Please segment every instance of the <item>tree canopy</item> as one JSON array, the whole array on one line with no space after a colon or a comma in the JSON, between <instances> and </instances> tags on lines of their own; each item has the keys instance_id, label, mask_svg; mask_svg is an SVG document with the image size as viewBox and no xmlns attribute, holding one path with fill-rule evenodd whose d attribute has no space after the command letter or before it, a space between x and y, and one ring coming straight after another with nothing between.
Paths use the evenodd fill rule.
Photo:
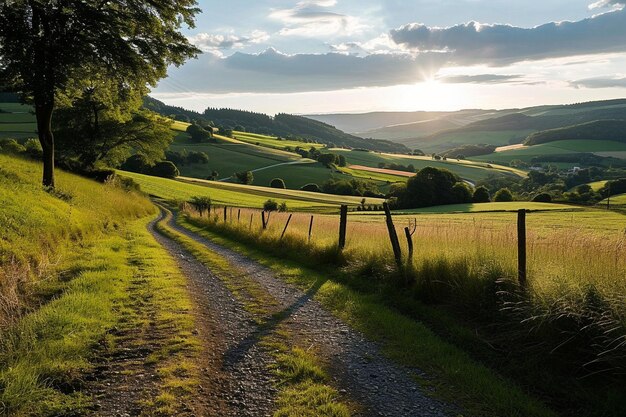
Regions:
<instances>
[{"instance_id":1,"label":"tree canopy","mask_svg":"<svg viewBox=\"0 0 626 417\"><path fill-rule=\"evenodd\" d=\"M54 159L55 145L51 123L58 93L64 89L72 79L80 78L86 68L95 68L107 78L137 91L165 77L168 65L179 65L199 52L180 31L183 24L193 28L195 15L199 12L195 0L139 0L131 3L121 0L95 2L80 0L14 0L0 3L0 82L20 94L22 99L34 103L39 139L43 149L44 165L43 182L45 186L54 186Z\"/></svg>"}]
</instances>

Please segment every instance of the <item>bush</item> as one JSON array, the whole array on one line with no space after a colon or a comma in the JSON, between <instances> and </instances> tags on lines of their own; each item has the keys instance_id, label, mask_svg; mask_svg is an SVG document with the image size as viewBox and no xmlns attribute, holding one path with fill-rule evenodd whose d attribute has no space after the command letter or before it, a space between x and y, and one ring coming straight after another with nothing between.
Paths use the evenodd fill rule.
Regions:
<instances>
[{"instance_id":1,"label":"bush","mask_svg":"<svg viewBox=\"0 0 626 417\"><path fill-rule=\"evenodd\" d=\"M209 212L211 208L212 202L210 196L194 196L188 202L193 208L199 212L200 216L202 216L202 213L205 211Z\"/></svg>"},{"instance_id":2,"label":"bush","mask_svg":"<svg viewBox=\"0 0 626 417\"><path fill-rule=\"evenodd\" d=\"M199 151L191 151L188 155L186 160L190 163L200 163L205 164L209 162L209 157L205 152Z\"/></svg>"},{"instance_id":3,"label":"bush","mask_svg":"<svg viewBox=\"0 0 626 417\"><path fill-rule=\"evenodd\" d=\"M1 140L0 141L0 150L4 151L5 152L14 154L18 153L22 153L26 151L26 148L22 145L18 143L15 139L3 139Z\"/></svg>"},{"instance_id":4,"label":"bush","mask_svg":"<svg viewBox=\"0 0 626 417\"><path fill-rule=\"evenodd\" d=\"M272 211L276 211L279 209L278 204L277 202L271 199L268 199L263 205L263 210L266 211L270 212Z\"/></svg>"},{"instance_id":5,"label":"bush","mask_svg":"<svg viewBox=\"0 0 626 417\"><path fill-rule=\"evenodd\" d=\"M483 203L490 202L491 200L489 192L487 188L483 186L481 186L476 188L473 195L472 201L475 203Z\"/></svg>"},{"instance_id":6,"label":"bush","mask_svg":"<svg viewBox=\"0 0 626 417\"><path fill-rule=\"evenodd\" d=\"M508 188L502 188L495 193L494 200L496 202L509 202L513 201L513 196L511 192Z\"/></svg>"},{"instance_id":7,"label":"bush","mask_svg":"<svg viewBox=\"0 0 626 417\"><path fill-rule=\"evenodd\" d=\"M286 212L288 211L288 207L286 203L287 202L283 202L279 205L278 210L280 212Z\"/></svg>"},{"instance_id":8,"label":"bush","mask_svg":"<svg viewBox=\"0 0 626 417\"><path fill-rule=\"evenodd\" d=\"M275 188L281 189L285 189L286 187L285 182L280 178L273 178L270 183L270 187Z\"/></svg>"},{"instance_id":9,"label":"bush","mask_svg":"<svg viewBox=\"0 0 626 417\"><path fill-rule=\"evenodd\" d=\"M170 161L162 161L154 165L150 170L150 175L156 176L160 177L173 179L180 175L180 173L176 166Z\"/></svg>"},{"instance_id":10,"label":"bush","mask_svg":"<svg viewBox=\"0 0 626 417\"><path fill-rule=\"evenodd\" d=\"M546 193L539 193L541 194L537 194L532 200L534 202L552 203L552 198L550 194Z\"/></svg>"},{"instance_id":11,"label":"bush","mask_svg":"<svg viewBox=\"0 0 626 417\"><path fill-rule=\"evenodd\" d=\"M145 156L138 154L136 154L129 157L120 167L122 170L131 172L142 173L148 172L150 168L147 160Z\"/></svg>"},{"instance_id":12,"label":"bush","mask_svg":"<svg viewBox=\"0 0 626 417\"><path fill-rule=\"evenodd\" d=\"M234 175L238 182L242 184L248 185L252 183L254 179L253 175L251 171L241 171L243 172L238 172L234 174Z\"/></svg>"},{"instance_id":13,"label":"bush","mask_svg":"<svg viewBox=\"0 0 626 417\"><path fill-rule=\"evenodd\" d=\"M304 186L300 187L300 190L304 191L308 191L314 193L320 193L323 191L322 190L319 185L318 185L314 183L309 183L311 184L302 185Z\"/></svg>"},{"instance_id":14,"label":"bush","mask_svg":"<svg viewBox=\"0 0 626 417\"><path fill-rule=\"evenodd\" d=\"M43 150L41 145L38 139L33 138L29 138L24 144L25 152L32 157L38 159L42 158L43 154Z\"/></svg>"},{"instance_id":15,"label":"bush","mask_svg":"<svg viewBox=\"0 0 626 417\"><path fill-rule=\"evenodd\" d=\"M457 182L452 188L452 193L457 203L468 203L472 202L473 194L471 189L466 183L462 182Z\"/></svg>"}]
</instances>

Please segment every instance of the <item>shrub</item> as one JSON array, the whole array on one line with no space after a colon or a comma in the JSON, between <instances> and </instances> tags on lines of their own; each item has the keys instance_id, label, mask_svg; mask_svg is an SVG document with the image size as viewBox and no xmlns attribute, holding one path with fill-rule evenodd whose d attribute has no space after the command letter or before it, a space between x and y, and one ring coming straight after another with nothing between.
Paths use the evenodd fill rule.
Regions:
<instances>
[{"instance_id":1,"label":"shrub","mask_svg":"<svg viewBox=\"0 0 626 417\"><path fill-rule=\"evenodd\" d=\"M272 211L276 211L279 209L278 204L277 202L271 199L268 199L263 205L263 210L266 211L270 212Z\"/></svg>"},{"instance_id":2,"label":"shrub","mask_svg":"<svg viewBox=\"0 0 626 417\"><path fill-rule=\"evenodd\" d=\"M27 154L34 158L36 158L40 159L43 155L43 150L41 145L38 139L33 138L29 138L24 144L24 147Z\"/></svg>"},{"instance_id":3,"label":"shrub","mask_svg":"<svg viewBox=\"0 0 626 417\"><path fill-rule=\"evenodd\" d=\"M248 185L252 183L254 179L253 175L251 171L241 171L243 172L238 172L234 174L234 175L238 182L242 184Z\"/></svg>"},{"instance_id":4,"label":"shrub","mask_svg":"<svg viewBox=\"0 0 626 417\"><path fill-rule=\"evenodd\" d=\"M180 173L176 166L170 161L161 161L154 165L150 170L151 175L160 177L173 179L180 175Z\"/></svg>"},{"instance_id":5,"label":"shrub","mask_svg":"<svg viewBox=\"0 0 626 417\"><path fill-rule=\"evenodd\" d=\"M456 202L459 203L468 203L472 201L473 195L471 188L467 184L463 182L458 182L453 186L451 191L453 195Z\"/></svg>"},{"instance_id":6,"label":"shrub","mask_svg":"<svg viewBox=\"0 0 626 417\"><path fill-rule=\"evenodd\" d=\"M491 200L489 192L487 188L483 186L481 186L476 188L473 195L472 201L475 203L483 203L490 202Z\"/></svg>"},{"instance_id":7,"label":"shrub","mask_svg":"<svg viewBox=\"0 0 626 417\"><path fill-rule=\"evenodd\" d=\"M552 203L552 198L550 194L546 193L539 193L541 194L537 194L532 200L534 202Z\"/></svg>"},{"instance_id":8,"label":"shrub","mask_svg":"<svg viewBox=\"0 0 626 417\"><path fill-rule=\"evenodd\" d=\"M209 157L205 152L199 151L191 151L188 155L186 160L190 163L200 163L205 164L209 162Z\"/></svg>"},{"instance_id":9,"label":"shrub","mask_svg":"<svg viewBox=\"0 0 626 417\"><path fill-rule=\"evenodd\" d=\"M321 193L322 191L321 189L317 184L313 183L309 183L300 188L300 190L304 191L315 192Z\"/></svg>"},{"instance_id":10,"label":"shrub","mask_svg":"<svg viewBox=\"0 0 626 417\"><path fill-rule=\"evenodd\" d=\"M509 202L513 201L513 196L511 192L508 188L502 188L495 193L494 200L496 202Z\"/></svg>"},{"instance_id":11,"label":"shrub","mask_svg":"<svg viewBox=\"0 0 626 417\"><path fill-rule=\"evenodd\" d=\"M209 212L211 208L212 202L210 196L194 196L188 202L193 208L199 212L200 216L202 216L202 213L205 211Z\"/></svg>"},{"instance_id":12,"label":"shrub","mask_svg":"<svg viewBox=\"0 0 626 417\"><path fill-rule=\"evenodd\" d=\"M288 211L288 207L286 203L287 202L283 202L279 205L278 210L280 212L286 212Z\"/></svg>"},{"instance_id":13,"label":"shrub","mask_svg":"<svg viewBox=\"0 0 626 417\"><path fill-rule=\"evenodd\" d=\"M120 167L120 169L131 172L142 173L147 172L150 168L147 160L145 156L138 154L136 154L129 157Z\"/></svg>"},{"instance_id":14,"label":"shrub","mask_svg":"<svg viewBox=\"0 0 626 417\"><path fill-rule=\"evenodd\" d=\"M285 182L280 178L273 178L270 183L270 187L275 188L281 189L285 189L286 187Z\"/></svg>"},{"instance_id":15,"label":"shrub","mask_svg":"<svg viewBox=\"0 0 626 417\"><path fill-rule=\"evenodd\" d=\"M22 153L26 151L26 148L22 145L18 143L15 139L3 139L1 140L0 141L0 150L4 151L4 152L16 154L17 153Z\"/></svg>"}]
</instances>

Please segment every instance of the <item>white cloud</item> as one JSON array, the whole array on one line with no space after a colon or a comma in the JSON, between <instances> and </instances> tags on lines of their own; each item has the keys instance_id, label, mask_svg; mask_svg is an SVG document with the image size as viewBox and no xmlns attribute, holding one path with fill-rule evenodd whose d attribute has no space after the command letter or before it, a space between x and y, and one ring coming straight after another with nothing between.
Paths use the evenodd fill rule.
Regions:
<instances>
[{"instance_id":1,"label":"white cloud","mask_svg":"<svg viewBox=\"0 0 626 417\"><path fill-rule=\"evenodd\" d=\"M203 51L212 53L221 57L223 50L235 49L242 48L248 45L261 43L267 41L270 35L263 31L256 30L247 35L223 34L218 34L200 33L189 37L188 40Z\"/></svg>"},{"instance_id":2,"label":"white cloud","mask_svg":"<svg viewBox=\"0 0 626 417\"><path fill-rule=\"evenodd\" d=\"M626 4L625 0L600 0L596 2L589 5L589 9L604 8L608 7L623 8Z\"/></svg>"},{"instance_id":3,"label":"white cloud","mask_svg":"<svg viewBox=\"0 0 626 417\"><path fill-rule=\"evenodd\" d=\"M388 33L383 33L377 37L365 42L347 42L329 45L332 50L330 51L356 54L383 53L403 53L408 51L401 45L396 44Z\"/></svg>"},{"instance_id":4,"label":"white cloud","mask_svg":"<svg viewBox=\"0 0 626 417\"><path fill-rule=\"evenodd\" d=\"M350 36L360 32L366 28L359 18L326 10L329 8L335 6L337 2L333 0L313 0L298 2L295 7L287 9L281 9L273 10L268 17L281 21L285 25L279 32L280 35L287 36L300 36L305 37L328 36L338 34Z\"/></svg>"},{"instance_id":5,"label":"white cloud","mask_svg":"<svg viewBox=\"0 0 626 417\"><path fill-rule=\"evenodd\" d=\"M485 64L496 66L506 65L517 62L579 55L626 51L626 10L617 10L574 22L553 22L531 28L524 28L500 24L488 25L472 22L445 28L431 27L415 23L403 26L391 31L391 38L397 43L417 51L447 51L452 63L464 65Z\"/></svg>"},{"instance_id":6,"label":"white cloud","mask_svg":"<svg viewBox=\"0 0 626 417\"><path fill-rule=\"evenodd\" d=\"M592 89L607 88L626 88L626 77L612 76L608 77L597 77L584 79L573 81L569 83L572 87L579 88L588 88Z\"/></svg>"},{"instance_id":7,"label":"white cloud","mask_svg":"<svg viewBox=\"0 0 626 417\"><path fill-rule=\"evenodd\" d=\"M181 92L214 93L214 94L250 92L255 93L263 93L267 92L280 93L310 91L326 91L364 87L387 86L416 83L422 80L431 79L443 65L441 54L422 54L417 56L394 54L372 54L362 57L337 53L288 55L271 48L259 54L236 53L224 58L206 54L178 69L175 78L166 79L159 89L160 93Z\"/></svg>"},{"instance_id":8,"label":"white cloud","mask_svg":"<svg viewBox=\"0 0 626 417\"><path fill-rule=\"evenodd\" d=\"M450 75L437 78L437 81L448 83L453 83L464 84L468 83L475 84L498 84L522 81L523 75L511 75L489 74L477 74L475 75Z\"/></svg>"}]
</instances>

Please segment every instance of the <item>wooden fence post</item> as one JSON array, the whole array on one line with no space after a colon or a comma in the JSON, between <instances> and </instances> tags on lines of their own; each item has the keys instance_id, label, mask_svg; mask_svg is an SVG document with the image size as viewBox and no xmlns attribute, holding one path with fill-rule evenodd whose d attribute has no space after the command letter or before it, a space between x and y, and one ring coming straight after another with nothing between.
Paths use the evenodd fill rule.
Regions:
<instances>
[{"instance_id":1,"label":"wooden fence post","mask_svg":"<svg viewBox=\"0 0 626 417\"><path fill-rule=\"evenodd\" d=\"M521 208L518 212L517 222L518 240L518 281L521 287L525 287L527 280L527 267L526 244L526 210Z\"/></svg>"},{"instance_id":2,"label":"wooden fence post","mask_svg":"<svg viewBox=\"0 0 626 417\"><path fill-rule=\"evenodd\" d=\"M228 221L227 220L227 206L224 206L223 211L224 222Z\"/></svg>"},{"instance_id":3,"label":"wooden fence post","mask_svg":"<svg viewBox=\"0 0 626 417\"><path fill-rule=\"evenodd\" d=\"M241 210L242 209L238 209L237 221L238 223L240 222Z\"/></svg>"},{"instance_id":4,"label":"wooden fence post","mask_svg":"<svg viewBox=\"0 0 626 417\"><path fill-rule=\"evenodd\" d=\"M308 241L310 242L312 234L312 230L314 217L315 216L311 215L309 227L308 234Z\"/></svg>"},{"instance_id":5,"label":"wooden fence post","mask_svg":"<svg viewBox=\"0 0 626 417\"><path fill-rule=\"evenodd\" d=\"M347 205L341 205L340 212L340 218L339 239L338 246L340 250L345 248L346 239L347 221L347 215L348 209Z\"/></svg>"},{"instance_id":6,"label":"wooden fence post","mask_svg":"<svg viewBox=\"0 0 626 417\"><path fill-rule=\"evenodd\" d=\"M292 214L290 214L287 221L283 231L280 238L282 240L286 232L288 226L292 217Z\"/></svg>"},{"instance_id":7,"label":"wooden fence post","mask_svg":"<svg viewBox=\"0 0 626 417\"><path fill-rule=\"evenodd\" d=\"M250 218L250 223L249 227L250 231L252 229L253 217L253 213L251 213Z\"/></svg>"},{"instance_id":8,"label":"wooden fence post","mask_svg":"<svg viewBox=\"0 0 626 417\"><path fill-rule=\"evenodd\" d=\"M230 207L229 212L229 221L232 222L233 218L233 209L234 208Z\"/></svg>"},{"instance_id":9,"label":"wooden fence post","mask_svg":"<svg viewBox=\"0 0 626 417\"><path fill-rule=\"evenodd\" d=\"M416 219L413 221L409 220L409 226L404 228L406 239L407 239L408 251L407 265L411 265L414 251L414 247L412 237L415 232L417 227L417 223Z\"/></svg>"},{"instance_id":10,"label":"wooden fence post","mask_svg":"<svg viewBox=\"0 0 626 417\"><path fill-rule=\"evenodd\" d=\"M402 266L402 261L401 250L396 230L394 226L393 221L390 210L388 204L384 201L383 207L385 214L386 219L386 223L391 242L395 260L399 268L403 267Z\"/></svg>"}]
</instances>

